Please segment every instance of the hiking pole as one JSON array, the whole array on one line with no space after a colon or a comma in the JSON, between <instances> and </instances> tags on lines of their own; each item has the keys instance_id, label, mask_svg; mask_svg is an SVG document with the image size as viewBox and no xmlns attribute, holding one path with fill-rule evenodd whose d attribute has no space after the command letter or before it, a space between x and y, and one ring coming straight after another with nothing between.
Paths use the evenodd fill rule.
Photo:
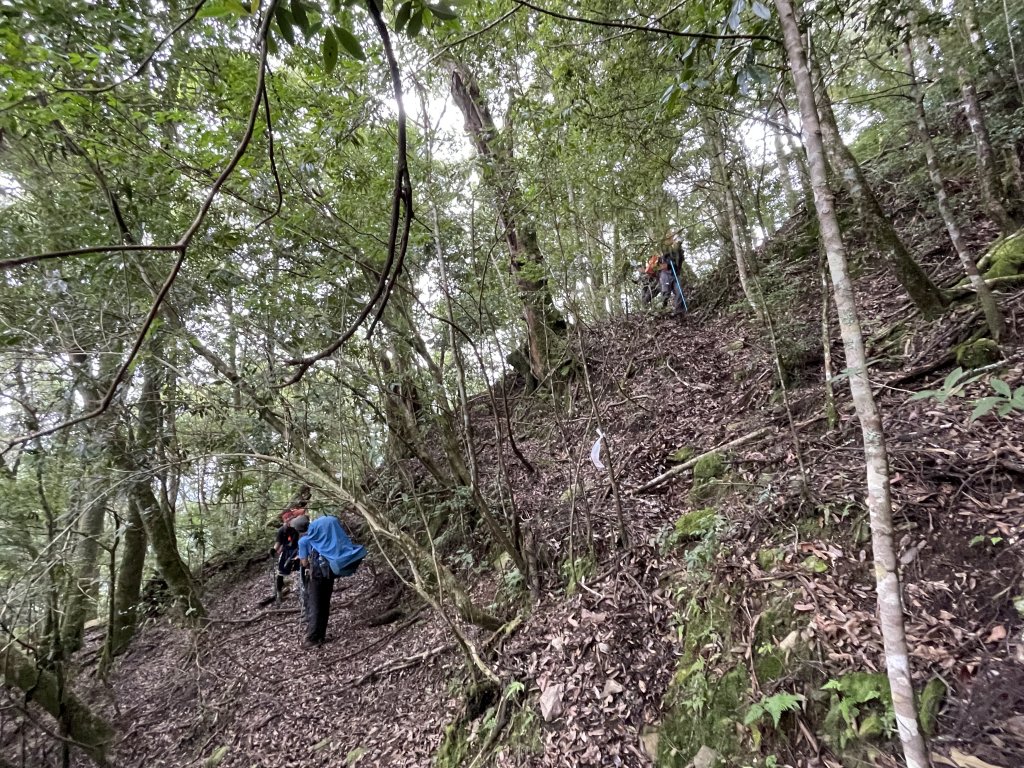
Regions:
<instances>
[{"instance_id":1,"label":"hiking pole","mask_svg":"<svg viewBox=\"0 0 1024 768\"><path fill-rule=\"evenodd\" d=\"M667 260L672 271L673 276L685 311L688 313L688 308L686 300L681 287L675 267L671 260Z\"/></svg>"}]
</instances>

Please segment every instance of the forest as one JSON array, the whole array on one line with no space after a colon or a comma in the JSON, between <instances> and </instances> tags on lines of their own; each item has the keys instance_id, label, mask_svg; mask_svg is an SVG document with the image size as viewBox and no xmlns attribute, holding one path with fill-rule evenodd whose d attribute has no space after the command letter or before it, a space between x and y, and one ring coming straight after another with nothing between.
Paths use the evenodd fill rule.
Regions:
<instances>
[{"instance_id":1,"label":"forest","mask_svg":"<svg viewBox=\"0 0 1024 768\"><path fill-rule=\"evenodd\" d=\"M1024 0L629 0L0 0L0 767L657 766L664 768L1019 768L1024 752ZM337 524L367 555L340 575L318 576L318 532ZM328 583L326 637L306 634L313 585ZM303 569L278 576L280 535L294 531Z\"/></svg>"}]
</instances>

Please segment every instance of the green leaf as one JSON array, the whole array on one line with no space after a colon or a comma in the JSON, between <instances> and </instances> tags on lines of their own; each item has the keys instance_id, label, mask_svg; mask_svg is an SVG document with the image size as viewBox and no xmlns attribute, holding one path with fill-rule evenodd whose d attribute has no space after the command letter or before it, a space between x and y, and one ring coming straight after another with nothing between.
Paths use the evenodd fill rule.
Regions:
<instances>
[{"instance_id":1,"label":"green leaf","mask_svg":"<svg viewBox=\"0 0 1024 768\"><path fill-rule=\"evenodd\" d=\"M411 38L415 38L421 30L423 23L423 9L419 8L412 15L407 26L406 31L407 35Z\"/></svg>"},{"instance_id":2,"label":"green leaf","mask_svg":"<svg viewBox=\"0 0 1024 768\"><path fill-rule=\"evenodd\" d=\"M239 0L215 0L204 5L197 15L197 18L211 18L235 15L239 15L246 16L251 14L250 10Z\"/></svg>"},{"instance_id":3,"label":"green leaf","mask_svg":"<svg viewBox=\"0 0 1024 768\"><path fill-rule=\"evenodd\" d=\"M992 389L1000 395L1008 399L1012 396L1010 387L1006 382L998 378L992 378L991 383Z\"/></svg>"},{"instance_id":4,"label":"green leaf","mask_svg":"<svg viewBox=\"0 0 1024 768\"><path fill-rule=\"evenodd\" d=\"M289 45L294 46L296 42L291 14L284 5L278 5L275 11L275 19L283 37Z\"/></svg>"},{"instance_id":5,"label":"green leaf","mask_svg":"<svg viewBox=\"0 0 1024 768\"><path fill-rule=\"evenodd\" d=\"M292 19L297 27L302 31L306 39L309 39L311 26L306 9L300 0L293 0L291 6L291 13Z\"/></svg>"},{"instance_id":6,"label":"green leaf","mask_svg":"<svg viewBox=\"0 0 1024 768\"><path fill-rule=\"evenodd\" d=\"M744 725L750 726L757 722L765 713L764 707L760 704L755 704L750 707L744 719Z\"/></svg>"},{"instance_id":7,"label":"green leaf","mask_svg":"<svg viewBox=\"0 0 1024 768\"><path fill-rule=\"evenodd\" d=\"M438 3L428 3L427 7L433 15L442 20L452 20L457 18L457 14L448 8L444 4Z\"/></svg>"},{"instance_id":8,"label":"green leaf","mask_svg":"<svg viewBox=\"0 0 1024 768\"><path fill-rule=\"evenodd\" d=\"M949 373L943 383L942 389L948 391L964 376L964 370L962 367L958 367Z\"/></svg>"},{"instance_id":9,"label":"green leaf","mask_svg":"<svg viewBox=\"0 0 1024 768\"><path fill-rule=\"evenodd\" d=\"M360 42L348 29L341 27L334 30L335 35L338 41L348 54L358 61L365 61L366 55L362 47Z\"/></svg>"},{"instance_id":10,"label":"green leaf","mask_svg":"<svg viewBox=\"0 0 1024 768\"><path fill-rule=\"evenodd\" d=\"M986 397L978 400L970 417L970 421L974 421L989 413L1004 401L1000 398L996 397Z\"/></svg>"},{"instance_id":11,"label":"green leaf","mask_svg":"<svg viewBox=\"0 0 1024 768\"><path fill-rule=\"evenodd\" d=\"M338 46L338 42L332 30L329 28L324 31L324 38L322 44L322 52L326 73L331 75L337 64L339 51Z\"/></svg>"},{"instance_id":12,"label":"green leaf","mask_svg":"<svg viewBox=\"0 0 1024 768\"><path fill-rule=\"evenodd\" d=\"M401 32L402 30L409 21L411 15L413 3L409 0L406 2L402 3L398 10L395 18L394 27L396 31Z\"/></svg>"},{"instance_id":13,"label":"green leaf","mask_svg":"<svg viewBox=\"0 0 1024 768\"><path fill-rule=\"evenodd\" d=\"M760 18L766 21L770 20L771 16L771 11L767 6L757 0L754 1L751 9L754 14Z\"/></svg>"},{"instance_id":14,"label":"green leaf","mask_svg":"<svg viewBox=\"0 0 1024 768\"><path fill-rule=\"evenodd\" d=\"M923 390L913 394L908 398L908 402L911 401L921 400L933 397L939 394L934 390Z\"/></svg>"}]
</instances>

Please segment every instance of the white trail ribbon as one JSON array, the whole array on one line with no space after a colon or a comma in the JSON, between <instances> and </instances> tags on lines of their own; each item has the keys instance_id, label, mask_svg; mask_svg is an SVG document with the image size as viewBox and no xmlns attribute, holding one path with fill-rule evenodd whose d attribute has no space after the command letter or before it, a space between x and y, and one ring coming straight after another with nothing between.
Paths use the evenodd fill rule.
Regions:
<instances>
[{"instance_id":1,"label":"white trail ribbon","mask_svg":"<svg viewBox=\"0 0 1024 768\"><path fill-rule=\"evenodd\" d=\"M593 445L590 452L590 457L592 462L597 469L604 470L605 466L600 459L600 453L601 443L604 438L604 432L597 430L598 438Z\"/></svg>"}]
</instances>

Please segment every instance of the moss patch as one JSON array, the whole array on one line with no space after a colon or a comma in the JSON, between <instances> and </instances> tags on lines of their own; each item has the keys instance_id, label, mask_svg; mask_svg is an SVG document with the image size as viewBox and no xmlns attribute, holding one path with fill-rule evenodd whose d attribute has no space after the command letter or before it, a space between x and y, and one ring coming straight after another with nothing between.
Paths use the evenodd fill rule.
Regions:
<instances>
[{"instance_id":1,"label":"moss patch","mask_svg":"<svg viewBox=\"0 0 1024 768\"><path fill-rule=\"evenodd\" d=\"M676 462L680 463L685 462L692 458L697 453L695 448L683 446L668 456L668 460L671 462Z\"/></svg>"},{"instance_id":2,"label":"moss patch","mask_svg":"<svg viewBox=\"0 0 1024 768\"><path fill-rule=\"evenodd\" d=\"M686 513L678 518L673 528L673 539L675 543L689 542L702 539L716 527L719 517L713 508L703 508Z\"/></svg>"},{"instance_id":3,"label":"moss patch","mask_svg":"<svg viewBox=\"0 0 1024 768\"><path fill-rule=\"evenodd\" d=\"M1006 277L1021 274L1024 270L1024 228L1013 234L999 240L994 243L983 257L981 262L989 266L983 275L987 279Z\"/></svg>"},{"instance_id":4,"label":"moss patch","mask_svg":"<svg viewBox=\"0 0 1024 768\"><path fill-rule=\"evenodd\" d=\"M939 677L933 677L926 685L919 699L918 705L920 724L925 735L931 737L935 732L937 716L947 692L947 686Z\"/></svg>"},{"instance_id":5,"label":"moss patch","mask_svg":"<svg viewBox=\"0 0 1024 768\"><path fill-rule=\"evenodd\" d=\"M784 555L783 551L778 548L762 548L757 552L756 559L757 564L762 570L769 571L773 570L778 563L782 562Z\"/></svg>"},{"instance_id":6,"label":"moss patch","mask_svg":"<svg viewBox=\"0 0 1024 768\"><path fill-rule=\"evenodd\" d=\"M965 369L972 369L988 365L997 361L1001 358L1001 352L998 344L991 339L984 338L973 341L965 342L955 347L957 363Z\"/></svg>"},{"instance_id":7,"label":"moss patch","mask_svg":"<svg viewBox=\"0 0 1024 768\"><path fill-rule=\"evenodd\" d=\"M728 648L734 646L732 613L721 597L704 601L692 598L680 619L681 651L676 672L666 697L667 713L660 728L657 749L657 765L666 768L682 768L688 765L700 748L705 745L711 746L725 758L739 753L742 748L740 723L749 703L749 676L745 665L740 658L706 659L707 647Z\"/></svg>"},{"instance_id":8,"label":"moss patch","mask_svg":"<svg viewBox=\"0 0 1024 768\"><path fill-rule=\"evenodd\" d=\"M694 466L693 472L695 484L699 482L705 482L722 476L725 470L725 461L723 455L717 452L712 452L700 458Z\"/></svg>"}]
</instances>

